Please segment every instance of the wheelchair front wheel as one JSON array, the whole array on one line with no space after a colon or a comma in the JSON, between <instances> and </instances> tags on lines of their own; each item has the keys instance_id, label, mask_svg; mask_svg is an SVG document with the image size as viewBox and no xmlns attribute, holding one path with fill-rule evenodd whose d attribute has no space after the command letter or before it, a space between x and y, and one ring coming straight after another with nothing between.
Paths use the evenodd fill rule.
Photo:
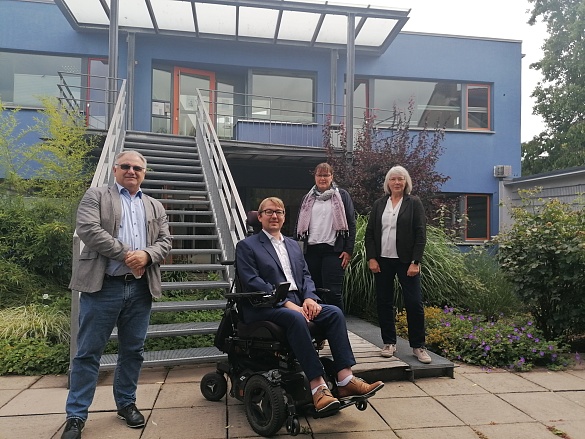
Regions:
<instances>
[{"instance_id":1,"label":"wheelchair front wheel","mask_svg":"<svg viewBox=\"0 0 585 439\"><path fill-rule=\"evenodd\" d=\"M218 372L210 372L203 376L200 385L200 389L202 394L207 400L214 401L219 401L227 392L227 381L224 375Z\"/></svg>"},{"instance_id":2,"label":"wheelchair front wheel","mask_svg":"<svg viewBox=\"0 0 585 439\"><path fill-rule=\"evenodd\" d=\"M283 391L280 387L272 386L266 378L260 375L253 375L248 381L245 386L244 404L247 418L250 425L255 432L263 436L268 437L272 436L278 432L286 420L287 415Z\"/></svg>"},{"instance_id":3,"label":"wheelchair front wheel","mask_svg":"<svg viewBox=\"0 0 585 439\"><path fill-rule=\"evenodd\" d=\"M286 422L286 428L288 433L292 436L297 436L300 432L300 423L299 419L295 416L289 416L289 417Z\"/></svg>"}]
</instances>

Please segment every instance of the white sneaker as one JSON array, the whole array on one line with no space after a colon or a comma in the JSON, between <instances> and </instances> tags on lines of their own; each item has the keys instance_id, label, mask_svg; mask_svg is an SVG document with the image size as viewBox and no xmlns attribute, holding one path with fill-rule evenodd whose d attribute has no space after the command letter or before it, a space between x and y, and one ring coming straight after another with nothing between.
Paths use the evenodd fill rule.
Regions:
<instances>
[{"instance_id":1,"label":"white sneaker","mask_svg":"<svg viewBox=\"0 0 585 439\"><path fill-rule=\"evenodd\" d=\"M389 358L394 356L394 355L396 351L396 345L394 344L385 344L383 348L381 349L380 354L381 356Z\"/></svg>"},{"instance_id":2,"label":"white sneaker","mask_svg":"<svg viewBox=\"0 0 585 439\"><path fill-rule=\"evenodd\" d=\"M428 364L432 362L431 358L427 352L425 348L413 348L413 353L421 363Z\"/></svg>"}]
</instances>

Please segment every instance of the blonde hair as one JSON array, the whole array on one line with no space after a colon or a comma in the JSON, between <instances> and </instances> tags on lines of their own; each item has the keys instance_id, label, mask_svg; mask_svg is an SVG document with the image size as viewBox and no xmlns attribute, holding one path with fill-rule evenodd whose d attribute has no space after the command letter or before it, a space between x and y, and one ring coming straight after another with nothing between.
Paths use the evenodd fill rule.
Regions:
<instances>
[{"instance_id":1,"label":"blonde hair","mask_svg":"<svg viewBox=\"0 0 585 439\"><path fill-rule=\"evenodd\" d=\"M391 192L388 186L389 181L391 177L397 175L405 178L405 182L404 195L410 195L412 188L412 181L410 176L408 172L404 167L398 165L392 167L387 173L384 180L383 189L385 194L390 194Z\"/></svg>"},{"instance_id":2,"label":"blonde hair","mask_svg":"<svg viewBox=\"0 0 585 439\"><path fill-rule=\"evenodd\" d=\"M258 213L262 212L263 208L267 203L271 202L276 205L284 211L285 211L285 208L284 203L280 198L276 197L268 197L261 201L261 202L258 208Z\"/></svg>"}]
</instances>

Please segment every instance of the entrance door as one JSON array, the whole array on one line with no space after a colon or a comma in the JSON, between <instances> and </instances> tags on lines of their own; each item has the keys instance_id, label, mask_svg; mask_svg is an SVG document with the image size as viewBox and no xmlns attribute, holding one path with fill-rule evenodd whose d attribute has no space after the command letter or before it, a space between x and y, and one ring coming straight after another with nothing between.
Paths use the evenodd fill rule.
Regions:
<instances>
[{"instance_id":1,"label":"entrance door","mask_svg":"<svg viewBox=\"0 0 585 439\"><path fill-rule=\"evenodd\" d=\"M195 90L199 89L203 99L207 104L207 108L212 121L214 120L213 109L213 93L215 90L215 74L210 72L179 67L175 67L174 72L174 108L173 133L181 135L195 136L195 127L197 94Z\"/></svg>"}]
</instances>

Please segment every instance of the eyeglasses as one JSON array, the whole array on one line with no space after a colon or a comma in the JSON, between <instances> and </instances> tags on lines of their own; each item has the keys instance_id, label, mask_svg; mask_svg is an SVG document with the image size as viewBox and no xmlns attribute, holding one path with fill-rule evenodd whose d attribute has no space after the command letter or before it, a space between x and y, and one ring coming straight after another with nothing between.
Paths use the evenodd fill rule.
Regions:
<instances>
[{"instance_id":1,"label":"eyeglasses","mask_svg":"<svg viewBox=\"0 0 585 439\"><path fill-rule=\"evenodd\" d=\"M145 168L140 166L132 166L128 164L116 164L114 165L125 171L129 171L131 167L135 172L141 172L145 170Z\"/></svg>"},{"instance_id":2,"label":"eyeglasses","mask_svg":"<svg viewBox=\"0 0 585 439\"><path fill-rule=\"evenodd\" d=\"M273 216L271 215L275 214L279 217L280 217L284 216L285 212L284 210L278 210L266 209L262 211L259 212L262 214L264 214L268 216Z\"/></svg>"},{"instance_id":3,"label":"eyeglasses","mask_svg":"<svg viewBox=\"0 0 585 439\"><path fill-rule=\"evenodd\" d=\"M316 174L315 176L319 178L326 178L331 177L332 174Z\"/></svg>"},{"instance_id":4,"label":"eyeglasses","mask_svg":"<svg viewBox=\"0 0 585 439\"><path fill-rule=\"evenodd\" d=\"M391 177L389 180L389 181L394 182L400 182L405 180L405 178L403 177Z\"/></svg>"}]
</instances>

